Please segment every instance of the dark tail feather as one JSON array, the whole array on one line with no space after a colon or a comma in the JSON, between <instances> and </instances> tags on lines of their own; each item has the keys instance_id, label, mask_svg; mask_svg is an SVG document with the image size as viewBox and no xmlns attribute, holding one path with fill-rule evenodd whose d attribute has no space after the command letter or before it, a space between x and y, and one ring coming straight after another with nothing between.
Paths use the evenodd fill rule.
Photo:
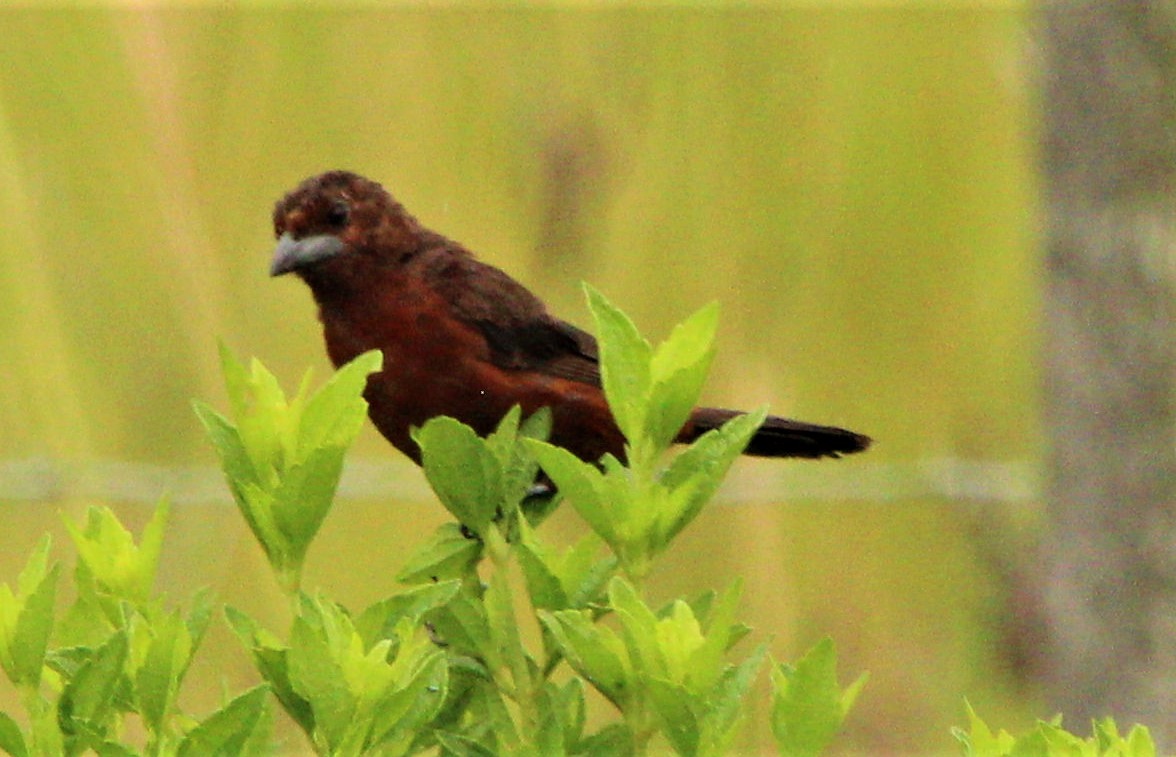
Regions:
<instances>
[{"instance_id":1,"label":"dark tail feather","mask_svg":"<svg viewBox=\"0 0 1176 757\"><path fill-rule=\"evenodd\" d=\"M865 450L872 443L869 437L844 429L795 421L769 415L763 424L751 439L743 454L766 457L796 457L807 458L836 457ZM699 408L692 414L692 422L684 432L681 441L690 442L707 431L716 428L743 412L711 408Z\"/></svg>"}]
</instances>

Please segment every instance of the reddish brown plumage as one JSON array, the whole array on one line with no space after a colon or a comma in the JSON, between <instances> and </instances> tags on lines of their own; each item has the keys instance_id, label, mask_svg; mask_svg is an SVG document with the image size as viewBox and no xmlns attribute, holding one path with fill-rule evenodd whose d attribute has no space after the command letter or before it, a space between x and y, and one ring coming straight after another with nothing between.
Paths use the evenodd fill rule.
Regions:
<instances>
[{"instance_id":1,"label":"reddish brown plumage","mask_svg":"<svg viewBox=\"0 0 1176 757\"><path fill-rule=\"evenodd\" d=\"M479 262L460 245L422 227L380 185L349 172L336 171L309 178L276 204L273 223L279 242L270 271L274 276L294 271L310 286L318 306L329 357L338 366L373 348L384 351L384 370L370 377L365 394L374 426L397 448L419 462L419 453L408 432L436 415L453 416L486 435L512 406L519 403L526 414L547 406L553 414L552 442L565 447L583 459L594 461L607 452L624 458L624 441L611 416L601 390L596 344L591 335L551 316L539 299L496 267ZM752 441L746 453L766 456L833 457L866 449L869 438L841 429L802 423L769 416ZM678 439L685 443L739 413L700 407Z\"/></svg>"}]
</instances>

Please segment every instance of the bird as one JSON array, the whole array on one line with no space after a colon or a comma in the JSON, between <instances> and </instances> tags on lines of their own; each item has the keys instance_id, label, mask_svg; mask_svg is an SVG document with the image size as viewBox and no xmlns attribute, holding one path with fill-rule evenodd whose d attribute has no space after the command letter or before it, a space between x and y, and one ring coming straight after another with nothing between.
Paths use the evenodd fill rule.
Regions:
<instances>
[{"instance_id":1,"label":"bird","mask_svg":"<svg viewBox=\"0 0 1176 757\"><path fill-rule=\"evenodd\" d=\"M597 342L591 334L552 315L537 296L498 267L479 261L466 247L422 225L378 183L350 171L333 170L306 179L277 202L272 215L276 246L269 269L272 277L294 274L308 284L317 306L329 358L337 368L369 350L378 349L385 355L382 370L369 376L364 394L373 426L397 449L420 465L421 455L412 431L435 416L450 416L486 436L515 404L527 415L545 407L551 411L550 442L593 464L609 453L623 462L626 442L609 409L603 389ZM768 416L747 444L743 454L765 457L833 458L867 449L872 439L851 430ZM688 443L742 413L736 410L701 407L692 412L674 442Z\"/></svg>"}]
</instances>

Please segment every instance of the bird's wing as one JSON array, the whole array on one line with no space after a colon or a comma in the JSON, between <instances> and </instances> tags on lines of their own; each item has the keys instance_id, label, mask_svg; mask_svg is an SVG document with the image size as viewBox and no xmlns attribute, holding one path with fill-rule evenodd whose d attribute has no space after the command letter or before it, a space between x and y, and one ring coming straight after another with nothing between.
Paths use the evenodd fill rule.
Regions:
<instances>
[{"instance_id":1,"label":"bird's wing","mask_svg":"<svg viewBox=\"0 0 1176 757\"><path fill-rule=\"evenodd\" d=\"M563 321L548 317L529 321L506 325L496 321L483 320L474 322L484 335L491 349L491 359L500 367L518 370L531 370L597 387L601 387L601 381L595 339L585 332Z\"/></svg>"},{"instance_id":2,"label":"bird's wing","mask_svg":"<svg viewBox=\"0 0 1176 757\"><path fill-rule=\"evenodd\" d=\"M598 387L601 381L596 340L588 333L548 314L542 302L523 286L498 269L468 257L447 260L445 274L436 278L445 297L453 306L458 317L478 329L486 339L493 364L511 370L529 370Z\"/></svg>"}]
</instances>

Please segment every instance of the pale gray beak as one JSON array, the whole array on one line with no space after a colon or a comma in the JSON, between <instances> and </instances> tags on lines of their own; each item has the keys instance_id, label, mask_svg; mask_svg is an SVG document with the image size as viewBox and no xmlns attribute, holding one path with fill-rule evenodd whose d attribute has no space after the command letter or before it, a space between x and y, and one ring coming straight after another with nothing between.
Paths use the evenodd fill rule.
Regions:
<instances>
[{"instance_id":1,"label":"pale gray beak","mask_svg":"<svg viewBox=\"0 0 1176 757\"><path fill-rule=\"evenodd\" d=\"M271 276L277 276L309 267L318 262L336 256L344 251L346 245L335 235L324 234L295 239L288 231L279 238L271 263L270 272Z\"/></svg>"}]
</instances>

